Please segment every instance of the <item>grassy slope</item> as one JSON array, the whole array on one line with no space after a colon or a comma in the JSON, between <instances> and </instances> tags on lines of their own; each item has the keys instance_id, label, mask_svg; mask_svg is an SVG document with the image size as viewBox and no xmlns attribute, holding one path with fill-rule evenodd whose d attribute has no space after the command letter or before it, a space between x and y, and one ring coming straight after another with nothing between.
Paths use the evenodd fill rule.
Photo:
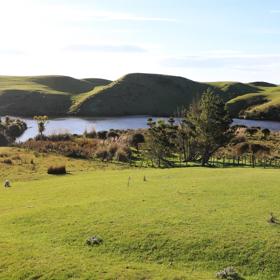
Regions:
<instances>
[{"instance_id":1,"label":"grassy slope","mask_svg":"<svg viewBox=\"0 0 280 280\"><path fill-rule=\"evenodd\" d=\"M279 171L258 169L221 169L189 168L166 170L143 169L113 170L98 170L60 177L48 176L26 181L17 179L11 189L0 188L0 279L163 279L214 280L215 272L229 265L235 266L247 280L280 279L279 254L279 239L280 227L267 224L268 215L272 210L276 215L280 213L278 196L279 188ZM84 245L85 239L93 235L99 235L105 240L103 245L91 248ZM126 186L129 175L132 179L130 186ZM143 182L144 174L147 178L147 182ZM4 171L1 167L0 174Z\"/></svg>"},{"instance_id":2,"label":"grassy slope","mask_svg":"<svg viewBox=\"0 0 280 280\"><path fill-rule=\"evenodd\" d=\"M127 75L115 81L108 85L101 88L97 91L93 91L76 109L76 113L80 115L94 115L98 116L111 115L169 115L175 113L177 108L179 108L189 104L195 98L200 96L202 92L206 90L209 86L201 83L196 82L180 77L152 74L136 74Z\"/></svg>"},{"instance_id":3,"label":"grassy slope","mask_svg":"<svg viewBox=\"0 0 280 280\"><path fill-rule=\"evenodd\" d=\"M82 80L87 81L94 85L95 87L98 86L102 86L110 84L112 81L110 80L98 78L87 78Z\"/></svg>"},{"instance_id":4,"label":"grassy slope","mask_svg":"<svg viewBox=\"0 0 280 280\"><path fill-rule=\"evenodd\" d=\"M87 81L78 80L70 77L62 76L50 76L28 77L14 77L0 76L0 114L12 114L33 116L38 114L55 115L66 115L72 102L71 100L71 96L77 94L88 91L94 88L94 85Z\"/></svg>"},{"instance_id":5,"label":"grassy slope","mask_svg":"<svg viewBox=\"0 0 280 280\"><path fill-rule=\"evenodd\" d=\"M248 94L241 96L235 98L229 101L229 106L240 112L242 109L246 115L250 118L276 120L280 120L280 86L275 87L260 87L260 91L258 93Z\"/></svg>"},{"instance_id":6,"label":"grassy slope","mask_svg":"<svg viewBox=\"0 0 280 280\"><path fill-rule=\"evenodd\" d=\"M240 112L252 118L280 119L279 107L280 103L279 87L272 84L261 82L246 84L231 82L200 83L180 77L150 74L129 74L113 82L108 80L91 78L80 80L64 76L15 77L0 76L0 115L9 114L26 115L30 116L44 114L51 116L73 114L85 116L145 115L167 115L174 114L178 108L189 105L193 99L197 99L208 87L212 87L217 93L221 94L228 103L233 116L238 116Z\"/></svg>"},{"instance_id":7,"label":"grassy slope","mask_svg":"<svg viewBox=\"0 0 280 280\"><path fill-rule=\"evenodd\" d=\"M217 82L213 83L208 83L215 86L224 92L227 92L230 98L228 102L229 108L234 117L239 115L244 116L248 118L259 119L276 120L280 120L280 87L274 84L262 82L254 82L249 84L245 84L233 82Z\"/></svg>"}]
</instances>

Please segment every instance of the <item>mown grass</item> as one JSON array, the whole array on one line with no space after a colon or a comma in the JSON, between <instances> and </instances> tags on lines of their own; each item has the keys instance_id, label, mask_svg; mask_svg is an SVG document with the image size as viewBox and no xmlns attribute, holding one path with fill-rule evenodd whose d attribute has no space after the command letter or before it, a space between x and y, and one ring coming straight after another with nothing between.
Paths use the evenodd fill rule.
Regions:
<instances>
[{"instance_id":1,"label":"mown grass","mask_svg":"<svg viewBox=\"0 0 280 280\"><path fill-rule=\"evenodd\" d=\"M32 176L16 180L11 189L0 189L0 279L194 279L215 279L215 272L231 265L235 267L245 279L257 280L272 279L280 279L279 252L279 240L280 226L268 224L267 220L270 212L280 216L279 191L279 170L247 169L210 169L197 167L174 169L128 169L124 170L94 169L60 177L52 176L38 175L34 181ZM99 235L104 241L102 245L89 248L85 243L87 237ZM0 172L2 178L3 167Z\"/></svg>"}]
</instances>

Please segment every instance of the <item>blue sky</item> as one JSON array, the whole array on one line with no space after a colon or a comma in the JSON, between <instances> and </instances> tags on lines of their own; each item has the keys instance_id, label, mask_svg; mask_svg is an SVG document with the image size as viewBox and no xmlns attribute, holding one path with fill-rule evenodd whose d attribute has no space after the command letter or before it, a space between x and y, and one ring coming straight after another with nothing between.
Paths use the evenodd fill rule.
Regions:
<instances>
[{"instance_id":1,"label":"blue sky","mask_svg":"<svg viewBox=\"0 0 280 280\"><path fill-rule=\"evenodd\" d=\"M272 0L176 0L169 1L151 0L55 0L11 0L0 2L0 32L1 36L0 53L1 68L0 75L34 75L57 74L69 75L80 78L85 77L101 77L114 79L131 72L142 72L178 75L201 81L236 80L244 82L262 80L280 83L279 73L280 69L280 1Z\"/></svg>"}]
</instances>

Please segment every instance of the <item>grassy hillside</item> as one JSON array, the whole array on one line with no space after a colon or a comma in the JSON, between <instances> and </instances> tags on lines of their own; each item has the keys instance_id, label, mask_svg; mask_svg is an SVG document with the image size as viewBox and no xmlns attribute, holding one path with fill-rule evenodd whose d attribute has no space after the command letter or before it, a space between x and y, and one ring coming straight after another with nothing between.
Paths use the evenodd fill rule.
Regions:
<instances>
[{"instance_id":1,"label":"grassy hillside","mask_svg":"<svg viewBox=\"0 0 280 280\"><path fill-rule=\"evenodd\" d=\"M280 86L263 82L255 82L248 84L236 82L223 82L201 83L179 77L163 75L135 73L127 75L113 82L103 79L91 78L80 80L64 76L15 77L0 76L0 115L13 115L32 116L36 115L63 116L67 115L90 116L148 115L168 116L174 114L179 109L190 104L193 100L198 99L205 90L210 87L218 94L220 94L229 105L232 116L244 116L248 118L280 120Z\"/></svg>"},{"instance_id":2,"label":"grassy hillside","mask_svg":"<svg viewBox=\"0 0 280 280\"><path fill-rule=\"evenodd\" d=\"M269 212L280 215L279 198L279 170L227 168L221 169L189 168L187 169L148 169L106 170L96 170L92 172L78 172L60 177L43 175L34 177L27 168L28 177L20 177L14 172L9 175L13 185L11 189L0 188L0 279L62 279L161 279L214 280L216 272L228 266L234 266L246 280L280 280L279 254L279 242L280 226L267 223ZM90 247L84 244L87 238L96 235L103 239L102 245ZM7 176L1 167L0 176L2 180ZM127 185L129 175L131 177L130 186ZM44 161L40 158L40 165L45 165ZM9 168L19 168L15 165ZM143 181L145 175L148 181ZM2 153L8 152L2 149Z\"/></svg>"},{"instance_id":3,"label":"grassy hillside","mask_svg":"<svg viewBox=\"0 0 280 280\"><path fill-rule=\"evenodd\" d=\"M236 115L240 115L250 119L280 120L280 86L274 86L272 87L260 87L260 91L256 93L247 94L242 96L239 96L233 99L228 102L229 106Z\"/></svg>"},{"instance_id":4,"label":"grassy hillside","mask_svg":"<svg viewBox=\"0 0 280 280\"><path fill-rule=\"evenodd\" d=\"M95 87L98 86L104 86L109 84L113 81L110 80L97 78L87 78L82 80L87 81L94 85Z\"/></svg>"},{"instance_id":5,"label":"grassy hillside","mask_svg":"<svg viewBox=\"0 0 280 280\"><path fill-rule=\"evenodd\" d=\"M29 77L20 77L0 76L0 114L23 115L33 116L38 114L55 115L66 115L72 102L72 95L81 93L85 91L89 91L94 88L94 85L87 81L78 80L70 77L62 76L51 76Z\"/></svg>"},{"instance_id":6,"label":"grassy hillside","mask_svg":"<svg viewBox=\"0 0 280 280\"><path fill-rule=\"evenodd\" d=\"M93 90L76 109L76 113L79 115L93 115L98 116L111 115L167 115L174 114L178 108L180 108L191 103L194 98L199 98L202 92L210 86L208 85L196 82L180 77L151 74L129 74L115 81L108 85L101 88L97 91Z\"/></svg>"},{"instance_id":7,"label":"grassy hillside","mask_svg":"<svg viewBox=\"0 0 280 280\"><path fill-rule=\"evenodd\" d=\"M233 116L237 116L244 117L250 119L280 120L280 87L274 84L263 82L253 82L249 84L245 84L234 82L217 82L208 84L213 85L220 89L221 91L226 93L229 98L228 103L229 108Z\"/></svg>"}]
</instances>

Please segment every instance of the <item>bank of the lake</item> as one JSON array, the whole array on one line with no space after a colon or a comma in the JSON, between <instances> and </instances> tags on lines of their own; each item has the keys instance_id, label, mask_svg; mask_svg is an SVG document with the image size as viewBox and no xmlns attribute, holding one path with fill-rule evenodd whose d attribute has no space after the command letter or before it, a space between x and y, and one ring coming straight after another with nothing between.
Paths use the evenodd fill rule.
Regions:
<instances>
[{"instance_id":1,"label":"bank of the lake","mask_svg":"<svg viewBox=\"0 0 280 280\"><path fill-rule=\"evenodd\" d=\"M115 117L93 118L76 118L72 117L66 118L54 118L49 120L46 129L46 134L48 135L56 133L60 133L67 132L73 134L82 134L85 130L89 130L93 128L97 131L113 129L138 129L147 127L147 120L150 116L124 116L122 117ZM280 122L268 121L249 120L241 119L233 119L233 124L245 125L249 127L256 127L267 128L274 131L280 131ZM33 119L29 118L22 118L27 124L28 128L25 132L19 139L19 141L25 141L37 135L37 124ZM165 116L160 119L167 119ZM154 118L159 119L159 116Z\"/></svg>"}]
</instances>

